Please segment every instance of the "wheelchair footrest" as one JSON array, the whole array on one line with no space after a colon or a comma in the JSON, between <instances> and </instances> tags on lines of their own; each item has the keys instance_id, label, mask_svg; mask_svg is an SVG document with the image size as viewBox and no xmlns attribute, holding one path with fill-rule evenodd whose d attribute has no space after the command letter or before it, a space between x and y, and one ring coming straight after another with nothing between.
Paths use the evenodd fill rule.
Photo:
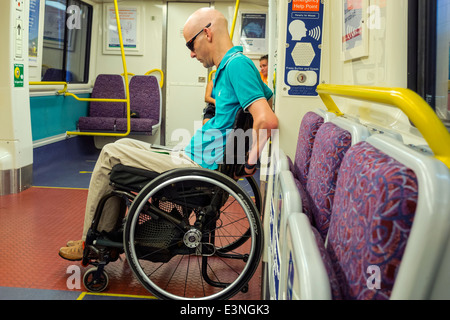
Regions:
<instances>
[{"instance_id":1,"label":"wheelchair footrest","mask_svg":"<svg viewBox=\"0 0 450 320\"><path fill-rule=\"evenodd\" d=\"M123 249L123 243L111 241L112 240L102 239L96 239L98 240L94 240L93 244L96 246L101 246L118 248Z\"/></svg>"}]
</instances>

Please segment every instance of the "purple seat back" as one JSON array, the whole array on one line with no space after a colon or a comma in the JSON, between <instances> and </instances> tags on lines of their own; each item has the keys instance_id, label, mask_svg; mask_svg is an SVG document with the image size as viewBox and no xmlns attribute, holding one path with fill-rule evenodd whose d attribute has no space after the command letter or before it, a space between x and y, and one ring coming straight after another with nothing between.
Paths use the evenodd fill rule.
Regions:
<instances>
[{"instance_id":1,"label":"purple seat back","mask_svg":"<svg viewBox=\"0 0 450 320\"><path fill-rule=\"evenodd\" d=\"M97 76L92 93L90 98L125 99L125 87L122 75L110 74L101 74ZM126 102L100 102L94 101L90 103L89 112L89 117L97 117L120 118L125 117L126 106Z\"/></svg>"},{"instance_id":2,"label":"purple seat back","mask_svg":"<svg viewBox=\"0 0 450 320\"><path fill-rule=\"evenodd\" d=\"M348 131L341 128L330 122L327 122L322 125L318 131L315 140L313 151L311 157L311 161L306 188L310 210L309 214L312 216L314 225L318 230L324 239L327 235L332 209L339 169L345 154L351 145L352 137Z\"/></svg>"},{"instance_id":3,"label":"purple seat back","mask_svg":"<svg viewBox=\"0 0 450 320\"><path fill-rule=\"evenodd\" d=\"M156 124L159 122L160 114L160 106L161 102L160 87L157 79L155 76L147 75L138 76L140 75L131 77L129 89L130 91L130 107L131 111L136 111L139 113L139 117L149 119L156 120Z\"/></svg>"},{"instance_id":4,"label":"purple seat back","mask_svg":"<svg viewBox=\"0 0 450 320\"><path fill-rule=\"evenodd\" d=\"M314 112L308 112L303 118L301 124L298 137L295 157L293 165L294 175L301 183L306 188L306 184L309 170L312 151L317 132L321 126L324 122L323 118Z\"/></svg>"},{"instance_id":5,"label":"purple seat back","mask_svg":"<svg viewBox=\"0 0 450 320\"><path fill-rule=\"evenodd\" d=\"M338 178L333 208L332 218L329 229L327 249L333 264L335 272L339 282L343 299L389 299L413 221L417 203L418 193L418 185L416 176L413 171L391 157L364 141L350 148L343 161ZM367 284L369 276L368 269L371 265L380 270L380 284L379 289L370 289Z\"/></svg>"}]
</instances>

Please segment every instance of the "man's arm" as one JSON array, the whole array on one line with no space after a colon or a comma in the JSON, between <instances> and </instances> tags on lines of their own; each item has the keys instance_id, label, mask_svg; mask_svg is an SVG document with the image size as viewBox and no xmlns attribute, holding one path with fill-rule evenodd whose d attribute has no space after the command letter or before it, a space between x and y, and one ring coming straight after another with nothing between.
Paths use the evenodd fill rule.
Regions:
<instances>
[{"instance_id":1,"label":"man's arm","mask_svg":"<svg viewBox=\"0 0 450 320\"><path fill-rule=\"evenodd\" d=\"M256 164L265 145L267 141L270 137L273 130L278 128L278 120L271 107L269 103L266 99L261 99L252 103L247 109L251 113L253 117L253 141L252 146L249 152L249 156L247 162L249 166ZM250 169L245 168L246 175L253 175L256 170L254 169L248 170Z\"/></svg>"}]
</instances>

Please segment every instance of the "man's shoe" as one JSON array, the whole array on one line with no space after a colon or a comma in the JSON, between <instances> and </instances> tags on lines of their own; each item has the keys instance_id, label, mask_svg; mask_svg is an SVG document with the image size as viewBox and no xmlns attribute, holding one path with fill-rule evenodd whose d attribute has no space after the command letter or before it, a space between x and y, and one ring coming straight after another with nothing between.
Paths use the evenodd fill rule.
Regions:
<instances>
[{"instance_id":1,"label":"man's shoe","mask_svg":"<svg viewBox=\"0 0 450 320\"><path fill-rule=\"evenodd\" d=\"M83 244L83 240L79 240L75 241L68 241L66 245L67 247L78 246L82 246Z\"/></svg>"},{"instance_id":2,"label":"man's shoe","mask_svg":"<svg viewBox=\"0 0 450 320\"><path fill-rule=\"evenodd\" d=\"M67 260L74 261L78 261L82 259L83 257L83 245L78 245L80 246L63 247L60 249L59 254L62 258Z\"/></svg>"}]
</instances>

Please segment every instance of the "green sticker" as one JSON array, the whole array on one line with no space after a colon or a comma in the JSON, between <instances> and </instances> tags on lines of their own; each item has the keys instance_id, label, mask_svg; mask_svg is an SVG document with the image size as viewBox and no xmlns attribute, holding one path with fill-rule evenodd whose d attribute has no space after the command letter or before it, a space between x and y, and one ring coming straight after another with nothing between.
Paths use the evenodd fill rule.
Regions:
<instances>
[{"instance_id":1,"label":"green sticker","mask_svg":"<svg viewBox=\"0 0 450 320\"><path fill-rule=\"evenodd\" d=\"M14 64L14 87L23 87L24 85L24 65L22 64Z\"/></svg>"}]
</instances>

